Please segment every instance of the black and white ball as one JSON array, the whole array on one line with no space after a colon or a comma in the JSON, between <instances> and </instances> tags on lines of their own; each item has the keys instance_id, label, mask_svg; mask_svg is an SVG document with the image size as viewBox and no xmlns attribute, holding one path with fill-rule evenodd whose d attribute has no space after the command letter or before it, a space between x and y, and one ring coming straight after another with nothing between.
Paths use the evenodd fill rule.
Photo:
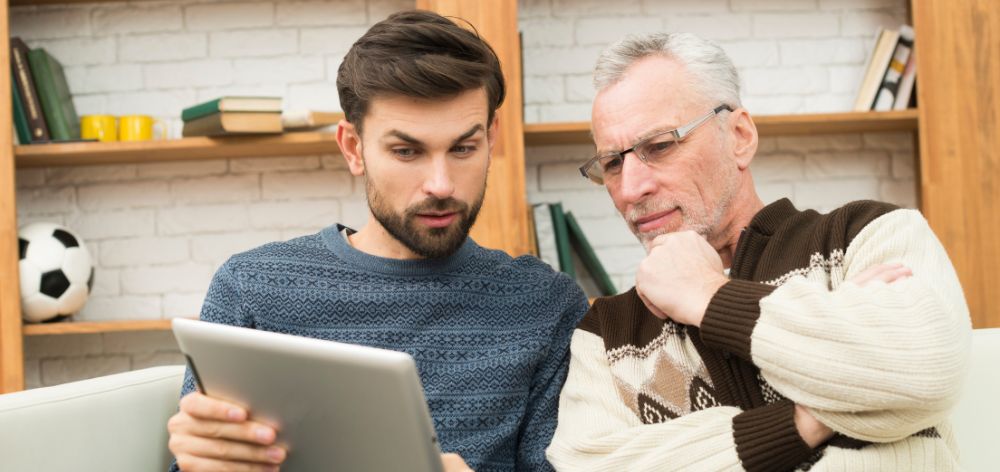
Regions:
<instances>
[{"instance_id":1,"label":"black and white ball","mask_svg":"<svg viewBox=\"0 0 1000 472\"><path fill-rule=\"evenodd\" d=\"M51 223L33 223L19 229L19 262L22 315L26 322L57 321L68 317L82 308L87 301L93 282L93 266L91 256L83 240L62 226Z\"/></svg>"}]
</instances>

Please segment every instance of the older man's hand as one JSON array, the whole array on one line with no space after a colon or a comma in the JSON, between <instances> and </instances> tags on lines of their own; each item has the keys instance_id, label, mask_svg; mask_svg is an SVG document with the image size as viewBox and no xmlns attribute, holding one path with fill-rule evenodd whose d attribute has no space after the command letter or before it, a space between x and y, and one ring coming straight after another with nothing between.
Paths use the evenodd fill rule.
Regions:
<instances>
[{"instance_id":1,"label":"older man's hand","mask_svg":"<svg viewBox=\"0 0 1000 472\"><path fill-rule=\"evenodd\" d=\"M654 239L647 257L640 263L636 277L637 293L651 312L658 317L689 325L700 326L709 302L719 288L729 280L724 274L722 260L714 248L700 235L691 230L661 235Z\"/></svg>"}]
</instances>

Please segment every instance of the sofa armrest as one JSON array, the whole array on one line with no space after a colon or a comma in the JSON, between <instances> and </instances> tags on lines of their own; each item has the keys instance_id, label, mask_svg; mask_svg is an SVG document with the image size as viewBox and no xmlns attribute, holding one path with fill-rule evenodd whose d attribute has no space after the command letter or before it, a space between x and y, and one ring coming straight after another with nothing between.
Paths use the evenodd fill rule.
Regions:
<instances>
[{"instance_id":1,"label":"sofa armrest","mask_svg":"<svg viewBox=\"0 0 1000 472\"><path fill-rule=\"evenodd\" d=\"M149 368L50 387L0 395L0 458L4 470L85 471L115 471L166 470L172 461L167 445L166 422L177 410L184 369L182 365Z\"/></svg>"}]
</instances>

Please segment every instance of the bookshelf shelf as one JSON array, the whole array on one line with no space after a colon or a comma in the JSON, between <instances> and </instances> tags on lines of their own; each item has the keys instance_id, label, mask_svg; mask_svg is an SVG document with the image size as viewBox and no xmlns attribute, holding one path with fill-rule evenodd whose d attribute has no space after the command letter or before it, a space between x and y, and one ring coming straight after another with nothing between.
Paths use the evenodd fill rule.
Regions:
<instances>
[{"instance_id":1,"label":"bookshelf shelf","mask_svg":"<svg viewBox=\"0 0 1000 472\"><path fill-rule=\"evenodd\" d=\"M884 112L853 112L814 114L770 115L753 116L760 136L849 133L856 132L917 131L918 122L918 109L907 110ZM591 144L590 122L565 122L563 123L542 123L525 125L525 145Z\"/></svg>"},{"instance_id":2,"label":"bookshelf shelf","mask_svg":"<svg viewBox=\"0 0 1000 472\"><path fill-rule=\"evenodd\" d=\"M176 140L102 143L94 142L42 144L15 146L14 150L16 166L20 168L51 166L66 166L195 160L339 153L334 133L324 132L290 132L278 135L247 136L210 138L206 137L185 138Z\"/></svg>"},{"instance_id":3,"label":"bookshelf shelf","mask_svg":"<svg viewBox=\"0 0 1000 472\"><path fill-rule=\"evenodd\" d=\"M166 319L153 320L110 321L90 322L62 322L42 324L24 324L22 330L24 336L41 335L86 334L112 332L135 331L165 331L171 329L171 319Z\"/></svg>"}]
</instances>

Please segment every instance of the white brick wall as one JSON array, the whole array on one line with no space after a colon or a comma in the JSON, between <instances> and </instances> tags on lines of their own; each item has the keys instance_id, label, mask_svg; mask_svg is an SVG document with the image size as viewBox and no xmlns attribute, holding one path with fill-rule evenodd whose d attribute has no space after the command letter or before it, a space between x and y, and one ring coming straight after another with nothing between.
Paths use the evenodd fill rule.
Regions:
<instances>
[{"instance_id":1,"label":"white brick wall","mask_svg":"<svg viewBox=\"0 0 1000 472\"><path fill-rule=\"evenodd\" d=\"M311 233L337 220L358 227L368 218L362 181L349 175L339 155L326 155L17 170L18 222L51 221L67 224L88 241L97 263L96 283L89 303L77 318L85 320L164 318L197 314L212 272L232 254L269 242ZM368 26L391 12L413 6L413 0L241 1L168 0L155 2L104 3L11 8L11 30L33 46L45 46L65 65L79 113L151 114L170 124L170 136L180 135L179 112L185 106L227 94L261 94L285 96L287 107L340 108L334 83L342 55ZM906 0L520 0L520 21L524 39L525 117L527 122L587 120L593 95L589 79L594 60L607 43L628 32L685 29L721 42L743 74L745 104L756 114L843 110L850 106L876 27L897 25L904 19ZM916 203L913 137L908 133L857 134L763 139L753 169L759 192L767 202L788 195L796 204L828 210L847 200L875 197L913 207ZM559 201L577 216L619 288L630 288L643 250L621 221L605 191L582 180L574 168L593 148L583 145L527 148L526 184L530 201ZM168 333L113 333L98 335L28 337L26 344L26 381L32 387L166 363L183 363Z\"/></svg>"}]
</instances>

